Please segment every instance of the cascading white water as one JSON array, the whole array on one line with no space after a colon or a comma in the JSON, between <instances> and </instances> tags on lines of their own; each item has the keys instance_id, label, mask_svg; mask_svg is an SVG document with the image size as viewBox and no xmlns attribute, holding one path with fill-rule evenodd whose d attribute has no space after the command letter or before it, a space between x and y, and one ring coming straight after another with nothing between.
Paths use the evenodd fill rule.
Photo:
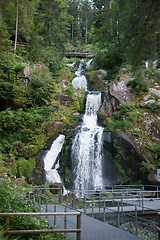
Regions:
<instances>
[{"instance_id":1,"label":"cascading white water","mask_svg":"<svg viewBox=\"0 0 160 240\"><path fill-rule=\"evenodd\" d=\"M62 134L60 134L52 144L50 149L44 158L44 168L46 172L46 178L47 182L61 182L60 176L59 175L56 169L58 168L59 164L58 162L56 165L55 165L57 157L61 150L65 139L65 136ZM52 168L54 164L55 166L55 168L53 170Z\"/></svg>"},{"instance_id":2,"label":"cascading white water","mask_svg":"<svg viewBox=\"0 0 160 240\"><path fill-rule=\"evenodd\" d=\"M90 189L94 189L98 186L102 186L103 182L102 181L102 140L103 128L97 125L97 112L101 104L101 92L89 92L87 96L86 107L82 125L80 131L76 136L73 143L71 155L74 168L74 172L76 176L75 181L75 189L82 191Z\"/></svg>"},{"instance_id":3,"label":"cascading white water","mask_svg":"<svg viewBox=\"0 0 160 240\"><path fill-rule=\"evenodd\" d=\"M86 92L87 88L87 80L84 74L84 70L83 66L84 62L83 58L80 62L78 69L75 73L77 76L78 77L75 77L72 81L73 86L77 89L80 88L80 89L84 89Z\"/></svg>"},{"instance_id":4,"label":"cascading white water","mask_svg":"<svg viewBox=\"0 0 160 240\"><path fill-rule=\"evenodd\" d=\"M90 59L86 64L86 69L90 68L91 64L93 60L94 59Z\"/></svg>"}]
</instances>

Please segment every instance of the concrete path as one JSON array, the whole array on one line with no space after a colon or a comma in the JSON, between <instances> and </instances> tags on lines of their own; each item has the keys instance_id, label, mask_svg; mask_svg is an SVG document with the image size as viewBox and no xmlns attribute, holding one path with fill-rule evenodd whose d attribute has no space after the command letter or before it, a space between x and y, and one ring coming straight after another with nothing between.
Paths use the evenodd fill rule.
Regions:
<instances>
[{"instance_id":1,"label":"concrete path","mask_svg":"<svg viewBox=\"0 0 160 240\"><path fill-rule=\"evenodd\" d=\"M88 216L84 214L82 214L81 223L81 227L82 231L81 238L83 240L139 240L142 239L125 231L119 229L103 222ZM67 216L66 221L65 220L64 216L56 216L56 220L54 217L49 217L48 219L50 226L54 226L55 223L60 228L64 228L65 224L67 225L67 228L75 228L76 230L77 222L76 216ZM56 205L56 211L59 212L64 212L66 208L60 205ZM48 212L54 212L54 205L49 205L48 208ZM71 239L76 239L76 235L74 232L73 234L68 234L73 238ZM43 204L41 207L41 211L43 212L45 211L45 207ZM72 212L76 210L68 209L67 207L67 212Z\"/></svg>"}]
</instances>

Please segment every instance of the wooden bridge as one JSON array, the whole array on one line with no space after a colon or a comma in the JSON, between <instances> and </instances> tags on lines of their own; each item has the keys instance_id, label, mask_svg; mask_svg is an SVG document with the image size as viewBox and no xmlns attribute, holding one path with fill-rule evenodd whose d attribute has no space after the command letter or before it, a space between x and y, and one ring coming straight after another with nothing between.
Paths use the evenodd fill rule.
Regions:
<instances>
[{"instance_id":1,"label":"wooden bridge","mask_svg":"<svg viewBox=\"0 0 160 240\"><path fill-rule=\"evenodd\" d=\"M94 56L94 55L88 52L65 52L62 54L66 57L71 58L69 57L82 58L93 58Z\"/></svg>"}]
</instances>

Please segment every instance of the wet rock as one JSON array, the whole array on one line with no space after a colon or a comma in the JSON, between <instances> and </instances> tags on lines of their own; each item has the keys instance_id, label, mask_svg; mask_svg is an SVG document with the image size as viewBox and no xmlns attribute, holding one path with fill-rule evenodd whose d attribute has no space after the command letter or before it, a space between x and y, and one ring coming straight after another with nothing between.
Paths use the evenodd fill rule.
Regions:
<instances>
[{"instance_id":1,"label":"wet rock","mask_svg":"<svg viewBox=\"0 0 160 240\"><path fill-rule=\"evenodd\" d=\"M125 81L123 80L117 83L113 83L111 84L109 89L110 91L110 95L116 98L120 103L125 102L130 102L132 101L132 97L130 92L127 86Z\"/></svg>"},{"instance_id":2,"label":"wet rock","mask_svg":"<svg viewBox=\"0 0 160 240\"><path fill-rule=\"evenodd\" d=\"M148 182L152 184L157 184L157 174L154 172L150 172L149 174L148 172L147 178Z\"/></svg>"},{"instance_id":3,"label":"wet rock","mask_svg":"<svg viewBox=\"0 0 160 240\"><path fill-rule=\"evenodd\" d=\"M66 106L70 106L71 103L70 102L68 96L62 93L57 93L55 96L55 100L59 101L61 105Z\"/></svg>"},{"instance_id":4,"label":"wet rock","mask_svg":"<svg viewBox=\"0 0 160 240\"><path fill-rule=\"evenodd\" d=\"M47 124L46 123L44 130L45 128L46 136L53 139L56 134L56 137L58 133L63 132L64 125L63 122L59 121L56 121L58 122Z\"/></svg>"},{"instance_id":5,"label":"wet rock","mask_svg":"<svg viewBox=\"0 0 160 240\"><path fill-rule=\"evenodd\" d=\"M152 137L152 139L159 143L160 143L160 124L158 119L156 119L149 115L146 115L144 121L143 120L143 125L147 132L149 132L149 133Z\"/></svg>"},{"instance_id":6,"label":"wet rock","mask_svg":"<svg viewBox=\"0 0 160 240\"><path fill-rule=\"evenodd\" d=\"M99 110L98 113L98 117L101 122L103 122L107 117L111 117L119 104L119 101L115 98L111 96L108 90L108 87L103 94L103 98L104 98L102 105Z\"/></svg>"},{"instance_id":7,"label":"wet rock","mask_svg":"<svg viewBox=\"0 0 160 240\"><path fill-rule=\"evenodd\" d=\"M131 102L132 100L131 94L128 88L127 87L126 82L123 80L117 83L112 83L109 87L109 89L107 88L104 93L104 99L102 105L99 110L98 115L98 117L102 123L107 117L111 117L119 104L123 102Z\"/></svg>"},{"instance_id":8,"label":"wet rock","mask_svg":"<svg viewBox=\"0 0 160 240\"><path fill-rule=\"evenodd\" d=\"M29 182L35 185L35 184L37 185L41 185L45 184L46 180L45 172L44 168L44 164L42 152L40 151L35 160L36 163L35 168L34 168L32 173L32 177Z\"/></svg>"}]
</instances>

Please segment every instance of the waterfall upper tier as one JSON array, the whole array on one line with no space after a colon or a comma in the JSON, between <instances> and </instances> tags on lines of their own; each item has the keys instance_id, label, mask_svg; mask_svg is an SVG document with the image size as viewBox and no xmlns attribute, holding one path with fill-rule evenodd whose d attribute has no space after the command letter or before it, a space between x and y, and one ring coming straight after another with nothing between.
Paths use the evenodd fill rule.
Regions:
<instances>
[{"instance_id":1,"label":"waterfall upper tier","mask_svg":"<svg viewBox=\"0 0 160 240\"><path fill-rule=\"evenodd\" d=\"M75 73L77 76L78 77L75 77L72 81L73 86L77 89L79 88L81 89L85 89L83 90L87 91L87 80L84 74L85 72L84 66L84 62L83 58L80 62L78 69Z\"/></svg>"},{"instance_id":2,"label":"waterfall upper tier","mask_svg":"<svg viewBox=\"0 0 160 240\"><path fill-rule=\"evenodd\" d=\"M78 78L78 76L73 79L72 82L73 86L77 89L80 88L81 89L85 89L83 90L87 91L87 81L85 76L84 75L80 76Z\"/></svg>"}]
</instances>

